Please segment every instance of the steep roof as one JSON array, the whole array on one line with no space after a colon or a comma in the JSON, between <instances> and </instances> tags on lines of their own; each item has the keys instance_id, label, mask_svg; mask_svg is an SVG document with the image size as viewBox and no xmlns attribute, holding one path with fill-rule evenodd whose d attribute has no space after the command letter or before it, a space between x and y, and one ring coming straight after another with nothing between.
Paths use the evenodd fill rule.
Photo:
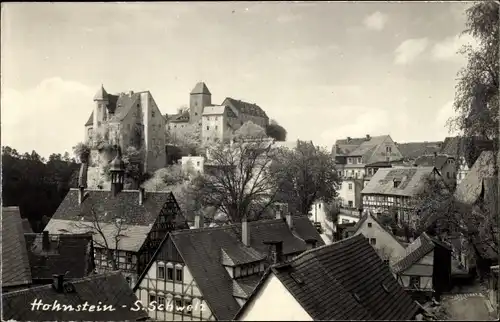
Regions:
<instances>
[{"instance_id":1,"label":"steep roof","mask_svg":"<svg viewBox=\"0 0 500 322\"><path fill-rule=\"evenodd\" d=\"M389 229L378 220L377 216L373 215L369 212L366 212L355 225L353 229L357 232L368 218L369 216L373 220L387 233L395 240L404 248L406 247Z\"/></svg>"},{"instance_id":2,"label":"steep roof","mask_svg":"<svg viewBox=\"0 0 500 322\"><path fill-rule=\"evenodd\" d=\"M90 274L93 270L93 259L92 234L75 234L49 235L50 250L43 250L43 234L33 234L25 234L25 238L29 253L29 258L31 269L32 279L52 279L53 274L65 274L69 278L82 278Z\"/></svg>"},{"instance_id":3,"label":"steep roof","mask_svg":"<svg viewBox=\"0 0 500 322\"><path fill-rule=\"evenodd\" d=\"M146 91L147 92L138 92L129 94L127 93L121 93L117 95L107 94L107 101L108 99L107 107L108 111L113 113L111 117L110 116L110 121L120 121L124 119L132 108L133 107L139 105L140 95L143 93L150 93ZM85 126L89 126L93 125L93 110Z\"/></svg>"},{"instance_id":4,"label":"steep roof","mask_svg":"<svg viewBox=\"0 0 500 322\"><path fill-rule=\"evenodd\" d=\"M469 205L471 205L476 202L482 190L483 180L488 177L492 177L494 174L494 153L491 151L483 151L465 177L456 188L455 196L459 201Z\"/></svg>"},{"instance_id":5,"label":"steep roof","mask_svg":"<svg viewBox=\"0 0 500 322\"><path fill-rule=\"evenodd\" d=\"M104 88L102 84L98 91L95 95L94 97L94 101L99 100L103 100L107 99L108 94Z\"/></svg>"},{"instance_id":6,"label":"steep roof","mask_svg":"<svg viewBox=\"0 0 500 322\"><path fill-rule=\"evenodd\" d=\"M250 103L239 100L234 99L230 97L227 97L221 105L228 105L237 111L237 114L243 113L244 114L261 117L265 118L269 118L268 117L264 110L259 106L255 104Z\"/></svg>"},{"instance_id":7,"label":"steep roof","mask_svg":"<svg viewBox=\"0 0 500 322\"><path fill-rule=\"evenodd\" d=\"M250 248L241 243L241 224L236 224L210 228L184 230L171 232L168 236L173 242L192 275L212 312L220 320L230 320L236 314L240 307L233 295L234 291L234 281L228 274L222 263L230 264L255 262L266 257L268 253L268 246L263 243L264 241L277 240L283 241L283 254L295 254L305 251L307 246L304 240L309 239L315 239L318 245L325 245L320 236L308 218L304 216L293 217L293 230L289 229L287 223L282 219L264 220L249 222L250 240ZM255 278L241 282L239 278L236 283L241 287L246 289L246 293L250 293L256 285L259 279ZM160 246L136 285L135 290L163 248L168 247L165 239ZM232 263L228 263L230 259Z\"/></svg>"},{"instance_id":8,"label":"steep roof","mask_svg":"<svg viewBox=\"0 0 500 322\"><path fill-rule=\"evenodd\" d=\"M193 89L190 94L192 95L197 94L206 94L211 95L210 90L209 92L208 88L204 82L198 82Z\"/></svg>"},{"instance_id":9,"label":"steep roof","mask_svg":"<svg viewBox=\"0 0 500 322\"><path fill-rule=\"evenodd\" d=\"M412 197L421 190L425 178L431 175L435 171L435 167L396 167L394 168L382 168L377 171L364 189L362 190L362 194L380 194L384 195L407 196ZM394 187L394 181L399 181L400 183L398 187Z\"/></svg>"},{"instance_id":10,"label":"steep roof","mask_svg":"<svg viewBox=\"0 0 500 322\"><path fill-rule=\"evenodd\" d=\"M439 170L445 165L448 159L453 159L454 157L447 155L436 155L438 156L430 155L425 155L417 158L414 163L417 166L425 166L430 167L434 166L435 167Z\"/></svg>"},{"instance_id":11,"label":"steep roof","mask_svg":"<svg viewBox=\"0 0 500 322\"><path fill-rule=\"evenodd\" d=\"M368 136L364 138L351 138L347 139L337 140L333 148L335 156L341 156L345 157L349 156L354 157L362 157L364 163L366 164L378 162L385 161L385 157L383 159L373 154L382 144L388 140L391 140L390 135L383 135L381 136Z\"/></svg>"},{"instance_id":12,"label":"steep roof","mask_svg":"<svg viewBox=\"0 0 500 322\"><path fill-rule=\"evenodd\" d=\"M416 263L429 253L438 245L440 245L448 249L451 249L451 245L448 245L442 242L430 237L424 232L415 240L411 244L406 247L405 251L405 255L392 266L393 272L398 273L404 272L406 270Z\"/></svg>"},{"instance_id":13,"label":"steep roof","mask_svg":"<svg viewBox=\"0 0 500 322\"><path fill-rule=\"evenodd\" d=\"M2 231L0 248L2 261L2 287L17 286L31 284L32 280L30 266L26 244L24 238L24 234L21 216L19 211L19 207L2 207Z\"/></svg>"},{"instance_id":14,"label":"steep roof","mask_svg":"<svg viewBox=\"0 0 500 322\"><path fill-rule=\"evenodd\" d=\"M446 137L443 143L440 153L445 154L456 157L460 154L462 155L465 151L466 143L467 145L467 140L472 140L472 142L476 148L482 151L487 150L492 150L493 146L493 141L482 138L477 136L473 137L465 137L458 136L454 137Z\"/></svg>"},{"instance_id":15,"label":"steep roof","mask_svg":"<svg viewBox=\"0 0 500 322\"><path fill-rule=\"evenodd\" d=\"M69 281L74 287L74 292L57 292L51 284L13 292L2 295L3 318L7 320L30 321L135 321L147 318L147 313L143 310L133 311L137 298L120 272L116 271L104 274L91 276L77 280ZM71 305L76 309L77 305L84 304L105 306L110 305L116 310L112 311L106 310L101 311L51 310L32 310L30 304L36 300L46 304L52 304L56 301L61 305Z\"/></svg>"},{"instance_id":16,"label":"steep roof","mask_svg":"<svg viewBox=\"0 0 500 322\"><path fill-rule=\"evenodd\" d=\"M315 320L412 320L419 309L416 304L397 282L389 270L363 236L357 235L332 244L307 251L297 257L288 263L273 266L259 284L255 292L235 317L238 318L256 295L266 279L271 273L275 275L310 316Z\"/></svg>"},{"instance_id":17,"label":"steep roof","mask_svg":"<svg viewBox=\"0 0 500 322\"><path fill-rule=\"evenodd\" d=\"M189 110L187 109L183 111L182 111L179 113L173 115L169 115L167 121L170 122L177 123L181 123L189 122L190 117Z\"/></svg>"},{"instance_id":18,"label":"steep roof","mask_svg":"<svg viewBox=\"0 0 500 322\"><path fill-rule=\"evenodd\" d=\"M205 106L203 111L203 115L205 116L210 115L220 115L225 114L229 117L236 117L236 116L232 110L232 109L226 106L222 105L213 105L211 106Z\"/></svg>"},{"instance_id":19,"label":"steep roof","mask_svg":"<svg viewBox=\"0 0 500 322\"><path fill-rule=\"evenodd\" d=\"M410 159L412 160L424 155L433 155L434 152L439 153L445 153L441 151L443 145L443 141L428 142L417 142L401 143L397 143L398 148L405 159Z\"/></svg>"}]
</instances>

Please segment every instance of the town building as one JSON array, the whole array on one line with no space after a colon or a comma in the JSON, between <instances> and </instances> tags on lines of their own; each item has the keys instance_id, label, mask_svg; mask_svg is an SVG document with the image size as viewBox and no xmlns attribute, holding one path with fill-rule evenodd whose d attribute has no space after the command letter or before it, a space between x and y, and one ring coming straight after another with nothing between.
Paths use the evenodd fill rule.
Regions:
<instances>
[{"instance_id":1,"label":"town building","mask_svg":"<svg viewBox=\"0 0 500 322\"><path fill-rule=\"evenodd\" d=\"M456 185L457 179L457 173L456 175L457 167L455 157L436 153L432 155L426 155L418 157L414 162L414 166L435 167L439 172L443 180L448 186L453 187Z\"/></svg>"},{"instance_id":2,"label":"town building","mask_svg":"<svg viewBox=\"0 0 500 322\"><path fill-rule=\"evenodd\" d=\"M290 261L271 266L257 286L254 292L235 316L234 320L243 321L304 321L327 320L414 320L420 312L420 308L395 280L388 267L380 259L364 237L358 235L335 243L307 251Z\"/></svg>"},{"instance_id":3,"label":"town building","mask_svg":"<svg viewBox=\"0 0 500 322\"><path fill-rule=\"evenodd\" d=\"M396 217L395 219L397 223L415 223L415 218L410 215L414 212L414 207L412 203L413 199L423 188L427 178L440 178L441 176L437 170L433 167L395 167L393 168L379 169L362 192L363 210L372 212L376 214L389 214Z\"/></svg>"},{"instance_id":4,"label":"town building","mask_svg":"<svg viewBox=\"0 0 500 322\"><path fill-rule=\"evenodd\" d=\"M377 216L369 212L366 212L357 223L355 227L355 235L362 234L369 242L383 261L387 264L393 263L405 254L405 247L397 237L377 218Z\"/></svg>"},{"instance_id":5,"label":"town building","mask_svg":"<svg viewBox=\"0 0 500 322\"><path fill-rule=\"evenodd\" d=\"M2 294L2 318L6 321L139 321L147 320L147 314L120 272L109 272L104 274L94 275L79 279L66 281L64 275L55 275L51 284Z\"/></svg>"},{"instance_id":6,"label":"town building","mask_svg":"<svg viewBox=\"0 0 500 322\"><path fill-rule=\"evenodd\" d=\"M364 186L365 177L369 178L372 174L367 175L367 166L380 162L389 162L402 159L402 156L395 143L389 135L375 136L366 135L364 138L355 138L347 137L347 139L337 140L331 152L335 158L339 173L342 178L342 185L339 190L339 197L344 207L358 209L362 206L361 192ZM375 167L368 167L372 169Z\"/></svg>"},{"instance_id":7,"label":"town building","mask_svg":"<svg viewBox=\"0 0 500 322\"><path fill-rule=\"evenodd\" d=\"M422 301L428 300L435 296L438 300L441 293L450 291L451 287L451 245L429 236L424 232L414 241L406 247L404 256L392 265L392 270L401 286L416 298Z\"/></svg>"},{"instance_id":8,"label":"town building","mask_svg":"<svg viewBox=\"0 0 500 322\"><path fill-rule=\"evenodd\" d=\"M137 296L145 306L154 302L174 308L170 311L160 310L148 312L151 319L162 321L171 321L188 320L192 321L211 320L231 320L252 293L272 259L281 254L288 260L313 247L324 245L317 231L306 216L297 217L287 214L282 218L249 222L245 220L240 224L234 224L211 228L203 228L203 217L197 215L195 229L171 232L163 241L134 288Z\"/></svg>"},{"instance_id":9,"label":"town building","mask_svg":"<svg viewBox=\"0 0 500 322\"><path fill-rule=\"evenodd\" d=\"M190 174L203 174L204 172L205 157L203 156L185 156L181 158L181 165L183 173L187 175Z\"/></svg>"},{"instance_id":10,"label":"town building","mask_svg":"<svg viewBox=\"0 0 500 322\"><path fill-rule=\"evenodd\" d=\"M80 177L80 188L70 190L45 228L50 234L82 233L92 232L94 237L95 261L98 272L120 269L132 286L142 272L167 233L172 230L188 228L187 224L174 197L171 192L146 192L142 187L138 190L123 190L124 174L124 166L119 149L117 157L111 162L111 191L99 190L85 190L85 184Z\"/></svg>"},{"instance_id":11,"label":"town building","mask_svg":"<svg viewBox=\"0 0 500 322\"><path fill-rule=\"evenodd\" d=\"M116 95L108 94L102 85L94 97L95 106L85 126L85 142L88 142L92 149L90 157L90 166L93 167L106 165L111 159L106 148L112 147L116 145L120 147L122 151L126 151L128 147L133 147L144 152L143 166L144 172L153 172L158 169L166 166L165 139L165 120L158 107L152 95L149 91L121 93Z\"/></svg>"},{"instance_id":12,"label":"town building","mask_svg":"<svg viewBox=\"0 0 500 322\"><path fill-rule=\"evenodd\" d=\"M246 102L229 97L226 97L223 102L219 105L212 103L212 95L208 88L204 82L198 82L190 93L190 102L188 108L178 110L177 114L166 116L166 130L172 137L176 137L184 133L184 129L190 126L201 128L200 133L202 143L224 142L230 139L232 134L247 121L251 121L264 129L269 125L269 118L263 109L258 105Z\"/></svg>"},{"instance_id":13,"label":"town building","mask_svg":"<svg viewBox=\"0 0 500 322\"><path fill-rule=\"evenodd\" d=\"M435 141L431 142L425 141L423 142L396 143L398 148L401 153L403 157L403 161L407 162L410 164L414 164L414 161L420 157L426 155L434 155L434 153L442 153L443 145L444 141Z\"/></svg>"}]
</instances>

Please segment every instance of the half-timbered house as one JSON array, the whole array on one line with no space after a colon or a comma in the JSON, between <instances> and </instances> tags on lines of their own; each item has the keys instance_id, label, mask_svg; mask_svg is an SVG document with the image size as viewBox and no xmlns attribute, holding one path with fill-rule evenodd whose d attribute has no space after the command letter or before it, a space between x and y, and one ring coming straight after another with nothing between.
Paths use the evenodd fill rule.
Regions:
<instances>
[{"instance_id":1,"label":"half-timbered house","mask_svg":"<svg viewBox=\"0 0 500 322\"><path fill-rule=\"evenodd\" d=\"M172 321L231 320L253 291L271 260L271 256L277 257L283 253L283 260L288 260L308 249L324 244L316 229L306 216L294 217L288 214L282 218L247 222L219 227L184 230L171 232L163 242L139 280L134 290L142 303L157 309L149 312L151 318L160 321ZM276 246L266 245L277 241ZM197 219L198 226L203 221Z\"/></svg>"},{"instance_id":2,"label":"half-timbered house","mask_svg":"<svg viewBox=\"0 0 500 322\"><path fill-rule=\"evenodd\" d=\"M444 292L449 291L451 287L451 245L431 237L424 232L413 242L406 247L404 256L392 265L392 270L401 286L414 295L417 299L427 299L433 296L437 298Z\"/></svg>"},{"instance_id":3,"label":"half-timbered house","mask_svg":"<svg viewBox=\"0 0 500 322\"><path fill-rule=\"evenodd\" d=\"M83 185L79 188L70 190L47 225L45 230L52 234L77 233L92 232L94 239L95 259L96 267L99 272L109 270L122 270L132 287L135 282L168 232L177 229L187 229L188 226L172 193L168 192L146 192L142 187L138 190L123 190L124 176L124 166L120 152L111 163L111 191L99 190L86 190Z\"/></svg>"}]
</instances>

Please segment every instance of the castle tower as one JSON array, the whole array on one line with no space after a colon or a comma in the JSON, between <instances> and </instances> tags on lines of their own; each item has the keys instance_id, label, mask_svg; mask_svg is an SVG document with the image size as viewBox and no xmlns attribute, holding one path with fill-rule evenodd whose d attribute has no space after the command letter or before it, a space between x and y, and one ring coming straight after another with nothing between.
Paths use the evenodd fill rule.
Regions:
<instances>
[{"instance_id":1,"label":"castle tower","mask_svg":"<svg viewBox=\"0 0 500 322\"><path fill-rule=\"evenodd\" d=\"M95 95L93 101L94 99L95 104L93 118L93 124L94 130L98 128L101 124L104 120L105 122L107 118L107 106L109 102L108 99L108 94L105 90L103 86L101 84L101 87Z\"/></svg>"},{"instance_id":2,"label":"castle tower","mask_svg":"<svg viewBox=\"0 0 500 322\"><path fill-rule=\"evenodd\" d=\"M190 123L197 123L201 121L202 116L204 107L211 105L211 94L204 82L198 82L190 94L190 104L189 109L190 119Z\"/></svg>"},{"instance_id":3,"label":"castle tower","mask_svg":"<svg viewBox=\"0 0 500 322\"><path fill-rule=\"evenodd\" d=\"M111 161L109 170L111 175L111 190L113 197L123 190L125 175L125 165L122 159L121 150L120 146L116 146L117 150L117 154L114 160Z\"/></svg>"}]
</instances>

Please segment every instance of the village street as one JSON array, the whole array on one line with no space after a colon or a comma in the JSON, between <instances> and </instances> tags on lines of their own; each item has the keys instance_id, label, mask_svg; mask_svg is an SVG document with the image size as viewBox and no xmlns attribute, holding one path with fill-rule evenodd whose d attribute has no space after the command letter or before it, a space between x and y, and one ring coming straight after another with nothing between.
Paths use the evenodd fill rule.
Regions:
<instances>
[{"instance_id":1,"label":"village street","mask_svg":"<svg viewBox=\"0 0 500 322\"><path fill-rule=\"evenodd\" d=\"M471 321L490 320L494 320L490 314L491 306L485 296L479 292L475 292L473 293L464 293L445 295L442 298L441 305L445 310L450 320L466 320Z\"/></svg>"}]
</instances>

